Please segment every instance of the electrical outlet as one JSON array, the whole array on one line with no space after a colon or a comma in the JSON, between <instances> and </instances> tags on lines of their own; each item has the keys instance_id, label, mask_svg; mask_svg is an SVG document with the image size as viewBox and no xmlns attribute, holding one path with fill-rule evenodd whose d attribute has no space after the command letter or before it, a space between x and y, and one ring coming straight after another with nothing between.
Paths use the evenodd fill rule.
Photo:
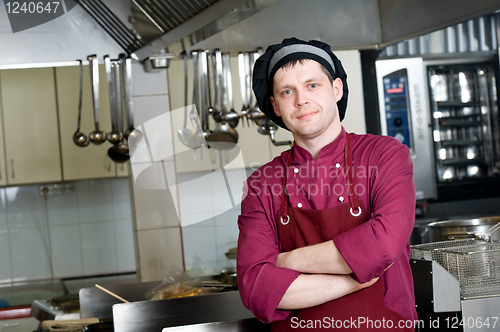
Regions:
<instances>
[{"instance_id":1,"label":"electrical outlet","mask_svg":"<svg viewBox=\"0 0 500 332\"><path fill-rule=\"evenodd\" d=\"M39 187L40 195L43 196L61 195L68 194L72 194L76 192L76 185L73 183L59 183L55 184L52 184L42 185Z\"/></svg>"}]
</instances>

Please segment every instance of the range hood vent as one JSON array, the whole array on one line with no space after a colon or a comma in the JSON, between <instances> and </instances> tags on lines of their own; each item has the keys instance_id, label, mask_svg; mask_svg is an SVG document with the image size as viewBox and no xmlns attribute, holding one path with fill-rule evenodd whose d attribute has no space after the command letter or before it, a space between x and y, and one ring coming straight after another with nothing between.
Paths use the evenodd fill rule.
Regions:
<instances>
[{"instance_id":1,"label":"range hood vent","mask_svg":"<svg viewBox=\"0 0 500 332\"><path fill-rule=\"evenodd\" d=\"M145 60L156 54L169 52L178 54L196 44L251 16L279 0L123 0L116 2L104 4L103 0L78 0L81 5L124 50L141 61ZM114 13L118 11L123 12L122 21ZM124 17L129 22L123 22Z\"/></svg>"}]
</instances>

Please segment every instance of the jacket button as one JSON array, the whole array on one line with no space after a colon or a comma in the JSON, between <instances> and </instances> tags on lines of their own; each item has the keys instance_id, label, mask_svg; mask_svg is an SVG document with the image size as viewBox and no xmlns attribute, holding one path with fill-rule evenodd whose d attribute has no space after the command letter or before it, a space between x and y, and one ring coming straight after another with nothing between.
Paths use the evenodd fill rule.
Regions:
<instances>
[{"instance_id":1,"label":"jacket button","mask_svg":"<svg viewBox=\"0 0 500 332\"><path fill-rule=\"evenodd\" d=\"M339 199L340 202L343 202L344 201L344 197L342 196L340 196Z\"/></svg>"},{"instance_id":2,"label":"jacket button","mask_svg":"<svg viewBox=\"0 0 500 332\"><path fill-rule=\"evenodd\" d=\"M338 168L340 168L342 166L338 163L336 163L335 167Z\"/></svg>"},{"instance_id":3,"label":"jacket button","mask_svg":"<svg viewBox=\"0 0 500 332\"><path fill-rule=\"evenodd\" d=\"M302 203L298 203L297 206L299 208L303 207L302 206Z\"/></svg>"},{"instance_id":4,"label":"jacket button","mask_svg":"<svg viewBox=\"0 0 500 332\"><path fill-rule=\"evenodd\" d=\"M298 167L297 169L296 167L294 170L294 173L298 173L299 171Z\"/></svg>"}]
</instances>

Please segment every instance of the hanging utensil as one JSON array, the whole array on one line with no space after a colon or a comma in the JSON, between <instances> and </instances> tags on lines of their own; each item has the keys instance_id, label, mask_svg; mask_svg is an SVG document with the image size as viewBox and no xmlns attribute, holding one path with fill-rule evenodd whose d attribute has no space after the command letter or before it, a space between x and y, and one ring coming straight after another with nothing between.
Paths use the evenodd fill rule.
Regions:
<instances>
[{"instance_id":1,"label":"hanging utensil","mask_svg":"<svg viewBox=\"0 0 500 332\"><path fill-rule=\"evenodd\" d=\"M120 57L118 61L114 61L114 66L112 66L114 79L115 83L116 83L114 87L115 97L116 115L117 129L121 134L123 131L123 119L122 86L122 77L125 77L124 55L120 54ZM122 139L122 140L108 149L108 156L114 161L118 163L123 163L129 160L130 158L128 143L128 137Z\"/></svg>"},{"instance_id":2,"label":"hanging utensil","mask_svg":"<svg viewBox=\"0 0 500 332\"><path fill-rule=\"evenodd\" d=\"M103 144L106 140L106 133L105 133L99 129L99 72L97 56L96 55L92 55L88 57L90 65L90 73L92 84L92 88L93 106L94 112L95 130L89 134L89 138L92 143L98 145Z\"/></svg>"},{"instance_id":3,"label":"hanging utensil","mask_svg":"<svg viewBox=\"0 0 500 332\"><path fill-rule=\"evenodd\" d=\"M242 108L241 113L245 118L249 108L247 96L248 95L246 70L245 61L245 56L241 51L238 55L238 64L240 84L240 89L242 104ZM244 118L242 121L243 127L244 125Z\"/></svg>"},{"instance_id":4,"label":"hanging utensil","mask_svg":"<svg viewBox=\"0 0 500 332\"><path fill-rule=\"evenodd\" d=\"M218 102L219 108L213 110L212 115L214 120L219 123L223 121L222 118L223 114L227 111L226 103L225 88L225 81L223 81L223 70L222 55L219 49L214 51L215 55L214 59L215 63L216 81L215 79L216 85L216 91L220 92L219 100L215 100Z\"/></svg>"},{"instance_id":5,"label":"hanging utensil","mask_svg":"<svg viewBox=\"0 0 500 332\"><path fill-rule=\"evenodd\" d=\"M223 58L225 66L226 79L227 85L227 93L229 102L230 110L224 114L223 119L233 128L237 127L240 117L238 113L234 109L233 97L232 82L231 66L230 59L230 54L226 53Z\"/></svg>"},{"instance_id":6,"label":"hanging utensil","mask_svg":"<svg viewBox=\"0 0 500 332\"><path fill-rule=\"evenodd\" d=\"M258 102L256 101L254 106L250 108L247 114L248 117L260 127L264 124L264 120L267 118L264 113L260 110L258 106ZM251 55L252 59L250 59L250 77L253 77L253 68L257 59L260 55L258 52L252 52ZM251 96L253 96L253 92L251 88L251 83L249 86L249 91Z\"/></svg>"},{"instance_id":7,"label":"hanging utensil","mask_svg":"<svg viewBox=\"0 0 500 332\"><path fill-rule=\"evenodd\" d=\"M110 105L110 109L112 128L111 132L108 133L107 137L108 141L114 145L117 144L123 140L123 136L122 131L119 131L117 125L117 118L118 114L117 102L122 102L116 96L115 92L116 86L120 85L119 80L117 83L115 76L109 56L105 54L104 59L108 84L109 99Z\"/></svg>"},{"instance_id":8,"label":"hanging utensil","mask_svg":"<svg viewBox=\"0 0 500 332\"><path fill-rule=\"evenodd\" d=\"M84 133L80 132L81 116L82 101L83 85L83 67L82 60L76 60L79 61L79 64L80 79L79 84L79 93L78 116L78 122L77 129L74 134L73 137L73 141L77 146L82 147L88 146L90 142L89 138L88 138Z\"/></svg>"},{"instance_id":9,"label":"hanging utensil","mask_svg":"<svg viewBox=\"0 0 500 332\"><path fill-rule=\"evenodd\" d=\"M209 129L209 108L211 107L210 84L209 78L208 61L208 52L206 51L201 52L200 67L201 67L200 80L202 101L201 108L201 119L202 135L205 140L209 140L211 133Z\"/></svg>"}]
</instances>

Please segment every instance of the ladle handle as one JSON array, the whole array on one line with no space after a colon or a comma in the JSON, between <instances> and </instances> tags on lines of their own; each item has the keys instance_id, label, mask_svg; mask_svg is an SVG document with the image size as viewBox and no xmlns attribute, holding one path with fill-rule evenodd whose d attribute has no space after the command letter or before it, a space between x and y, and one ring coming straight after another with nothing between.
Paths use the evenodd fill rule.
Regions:
<instances>
[{"instance_id":1,"label":"ladle handle","mask_svg":"<svg viewBox=\"0 0 500 332\"><path fill-rule=\"evenodd\" d=\"M97 55L92 55L87 57L90 65L90 73L92 85L92 89L93 105L94 112L95 130L99 132L99 72Z\"/></svg>"},{"instance_id":2,"label":"ladle handle","mask_svg":"<svg viewBox=\"0 0 500 332\"><path fill-rule=\"evenodd\" d=\"M229 106L232 112L234 109L233 97L232 86L232 80L231 67L230 54L225 52L224 56L226 71L227 92L229 102Z\"/></svg>"},{"instance_id":3,"label":"ladle handle","mask_svg":"<svg viewBox=\"0 0 500 332\"><path fill-rule=\"evenodd\" d=\"M184 116L184 123L183 128L186 128L187 124L188 110L187 111L188 101L188 60L187 53L183 52L184 72L184 105L185 109Z\"/></svg>"},{"instance_id":4,"label":"ladle handle","mask_svg":"<svg viewBox=\"0 0 500 332\"><path fill-rule=\"evenodd\" d=\"M248 106L247 97L247 85L246 76L245 63L245 59L244 55L241 51L239 54L238 52L238 64L240 83L240 89L242 104L242 110L246 110Z\"/></svg>"},{"instance_id":5,"label":"ladle handle","mask_svg":"<svg viewBox=\"0 0 500 332\"><path fill-rule=\"evenodd\" d=\"M226 94L223 78L223 68L222 55L219 49L215 51L216 73L216 89L220 90L219 103L219 111L223 111L221 112L227 111L226 97L225 92Z\"/></svg>"},{"instance_id":6,"label":"ladle handle","mask_svg":"<svg viewBox=\"0 0 500 332\"><path fill-rule=\"evenodd\" d=\"M80 59L76 61L80 62L79 63L79 73L80 77L79 82L79 95L78 114L78 121L76 133L80 131L81 117L82 100L83 88L83 64L81 59Z\"/></svg>"},{"instance_id":7,"label":"ladle handle","mask_svg":"<svg viewBox=\"0 0 500 332\"><path fill-rule=\"evenodd\" d=\"M121 76L122 78L123 59L120 54L120 59L114 62L114 77L115 83L116 113L117 129L119 132L123 132L123 114L122 91L122 81Z\"/></svg>"},{"instance_id":8,"label":"ladle handle","mask_svg":"<svg viewBox=\"0 0 500 332\"><path fill-rule=\"evenodd\" d=\"M127 114L128 118L127 119L127 123L128 129L133 130L134 128L134 108L132 94L132 58L128 57L124 59L124 79L125 95Z\"/></svg>"},{"instance_id":9,"label":"ladle handle","mask_svg":"<svg viewBox=\"0 0 500 332\"><path fill-rule=\"evenodd\" d=\"M109 56L105 54L104 61L106 70L106 74L108 83L108 88L110 108L111 119L112 127L112 131L115 132L117 131L117 112L115 94L115 84L116 84L114 76L113 69Z\"/></svg>"}]
</instances>

